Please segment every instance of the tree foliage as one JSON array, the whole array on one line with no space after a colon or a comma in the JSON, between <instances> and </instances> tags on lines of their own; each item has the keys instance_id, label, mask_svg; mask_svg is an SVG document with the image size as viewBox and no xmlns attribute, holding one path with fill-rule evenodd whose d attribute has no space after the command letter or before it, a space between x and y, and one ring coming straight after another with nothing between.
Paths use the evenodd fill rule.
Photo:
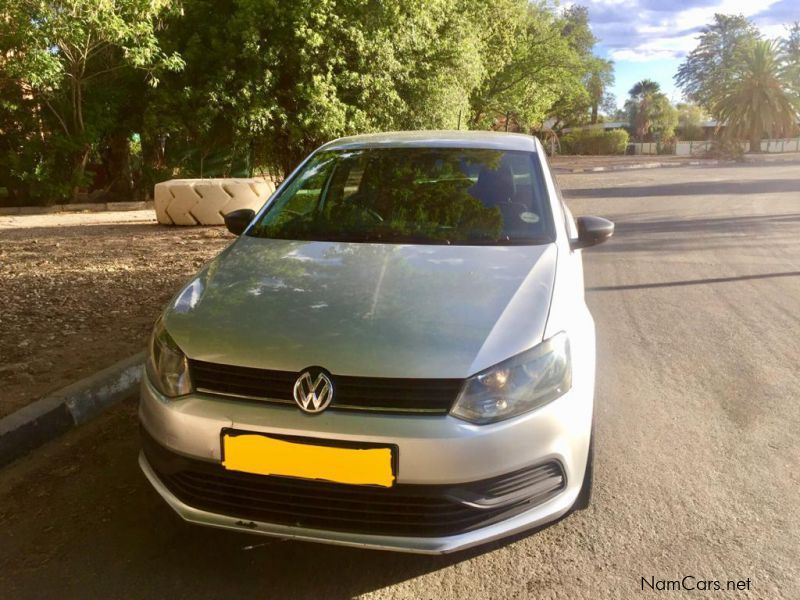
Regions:
<instances>
[{"instance_id":1,"label":"tree foliage","mask_svg":"<svg viewBox=\"0 0 800 600\"><path fill-rule=\"evenodd\" d=\"M259 168L286 175L311 149L337 136L381 130L513 127L528 132L555 114L563 123L595 119L611 77L611 65L591 55L595 39L589 27L587 9L574 6L562 11L549 1L501 0L490 3L474 0L180 0L7 0L5 17L0 18L0 182L15 201L76 197L79 190L105 190L117 198L150 188L154 181L176 176L245 175Z\"/></svg>"},{"instance_id":2,"label":"tree foliage","mask_svg":"<svg viewBox=\"0 0 800 600\"><path fill-rule=\"evenodd\" d=\"M128 69L143 69L154 85L158 68L179 69L183 64L178 56L167 56L160 50L155 30L158 17L169 7L166 0L7 0L7 18L0 20L0 37L4 40L2 49L7 57L2 64L2 77L17 94L34 102L32 107L44 121L54 121L57 154L55 159L68 163L61 167L74 196L81 184L94 142L112 129L116 116L110 106L114 92L112 87ZM49 133L41 128L39 132L27 132L43 135Z\"/></svg>"},{"instance_id":3,"label":"tree foliage","mask_svg":"<svg viewBox=\"0 0 800 600\"><path fill-rule=\"evenodd\" d=\"M623 129L606 131L598 127L592 127L584 129L579 129L566 134L560 138L562 152L570 154L587 155L605 155L624 154L628 145L629 133Z\"/></svg>"},{"instance_id":4,"label":"tree foliage","mask_svg":"<svg viewBox=\"0 0 800 600\"><path fill-rule=\"evenodd\" d=\"M794 23L783 40L777 41L762 40L757 29L745 17L716 14L713 24L703 29L697 48L691 52L679 69L676 80L689 98L696 101L718 121L718 127L727 142L750 141L751 152L760 152L760 141L765 133L771 136L788 135L796 129L800 94L800 22Z\"/></svg>"},{"instance_id":5,"label":"tree foliage","mask_svg":"<svg viewBox=\"0 0 800 600\"><path fill-rule=\"evenodd\" d=\"M679 103L676 107L678 118L678 132L681 140L694 141L704 140L705 135L703 124L707 117L703 110L697 105L692 103Z\"/></svg>"},{"instance_id":6,"label":"tree foliage","mask_svg":"<svg viewBox=\"0 0 800 600\"><path fill-rule=\"evenodd\" d=\"M686 58L679 68L675 77L675 82L687 98L709 111L716 102L721 91L729 85L733 70L741 57L760 36L755 26L747 19L740 15L715 14L713 23L703 28L697 46Z\"/></svg>"},{"instance_id":7,"label":"tree foliage","mask_svg":"<svg viewBox=\"0 0 800 600\"><path fill-rule=\"evenodd\" d=\"M784 73L779 60L775 42L763 40L755 42L741 57L739 64L719 96L713 110L725 127L725 136L733 140L746 139L750 141L750 152L760 152L760 142L764 133L779 137L787 134L795 129L798 112L798 101L786 90L791 86L784 79Z\"/></svg>"},{"instance_id":8,"label":"tree foliage","mask_svg":"<svg viewBox=\"0 0 800 600\"><path fill-rule=\"evenodd\" d=\"M598 122L599 111L601 108L611 113L615 108L615 99L607 90L613 86L615 80L614 73L614 66L613 61L595 57L589 61L589 69L585 80L585 84L590 100L591 115L590 119L590 123L594 124Z\"/></svg>"},{"instance_id":9,"label":"tree foliage","mask_svg":"<svg viewBox=\"0 0 800 600\"><path fill-rule=\"evenodd\" d=\"M781 77L794 95L800 96L800 21L795 21L789 29L786 36L780 43L779 54L779 58L781 65Z\"/></svg>"},{"instance_id":10,"label":"tree foliage","mask_svg":"<svg viewBox=\"0 0 800 600\"><path fill-rule=\"evenodd\" d=\"M635 139L641 142L659 141L664 142L672 140L678 121L678 114L665 95L660 90L660 84L647 78L636 83L629 91L629 97L625 105L630 125Z\"/></svg>"},{"instance_id":11,"label":"tree foliage","mask_svg":"<svg viewBox=\"0 0 800 600\"><path fill-rule=\"evenodd\" d=\"M560 15L544 4L506 0L491 5L489 20L494 23L493 30L483 37L481 51L484 74L480 83L470 94L470 126L474 128L487 128L502 114L524 129L539 124L553 113L567 112L566 122L576 113L586 113L589 105L589 96L582 78L587 69L592 47L596 41L588 25L588 13L584 7L572 7ZM488 5L475 1L475 10L486 13Z\"/></svg>"}]
</instances>

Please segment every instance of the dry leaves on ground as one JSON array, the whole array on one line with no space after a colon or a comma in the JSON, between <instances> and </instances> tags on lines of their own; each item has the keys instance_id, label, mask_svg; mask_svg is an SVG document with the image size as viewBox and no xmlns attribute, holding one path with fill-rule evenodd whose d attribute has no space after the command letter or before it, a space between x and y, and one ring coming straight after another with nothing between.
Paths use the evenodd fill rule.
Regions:
<instances>
[{"instance_id":1,"label":"dry leaves on ground","mask_svg":"<svg viewBox=\"0 0 800 600\"><path fill-rule=\"evenodd\" d=\"M159 226L155 222L123 216L128 222L104 223L92 222L92 215L86 215L86 224L64 224L64 219L53 216L37 217L37 226L0 228L0 384L4 392L0 397L0 418L50 392L108 366L144 348L153 322L164 304L201 265L222 250L234 238L223 228L180 228Z\"/></svg>"}]
</instances>

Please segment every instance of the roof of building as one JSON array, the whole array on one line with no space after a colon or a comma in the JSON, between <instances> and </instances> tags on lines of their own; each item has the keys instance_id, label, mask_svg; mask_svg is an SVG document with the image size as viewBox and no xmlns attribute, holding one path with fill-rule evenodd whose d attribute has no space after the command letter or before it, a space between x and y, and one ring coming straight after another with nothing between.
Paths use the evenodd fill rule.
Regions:
<instances>
[{"instance_id":1,"label":"roof of building","mask_svg":"<svg viewBox=\"0 0 800 600\"><path fill-rule=\"evenodd\" d=\"M611 121L607 122L601 122L599 123L573 127L567 127L562 130L563 132L568 133L572 131L595 129L604 129L604 130L625 128L629 126L628 122L622 121Z\"/></svg>"}]
</instances>

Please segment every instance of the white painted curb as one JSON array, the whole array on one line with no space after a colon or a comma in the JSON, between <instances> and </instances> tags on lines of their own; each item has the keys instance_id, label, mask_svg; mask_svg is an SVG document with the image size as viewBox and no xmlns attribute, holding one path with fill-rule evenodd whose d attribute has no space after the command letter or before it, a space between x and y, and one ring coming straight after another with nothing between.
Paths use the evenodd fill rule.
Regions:
<instances>
[{"instance_id":1,"label":"white painted curb","mask_svg":"<svg viewBox=\"0 0 800 600\"><path fill-rule=\"evenodd\" d=\"M132 395L141 382L145 352L141 352L43 398L5 417L0 420L0 466L7 464L74 427L97 417L111 406Z\"/></svg>"}]
</instances>

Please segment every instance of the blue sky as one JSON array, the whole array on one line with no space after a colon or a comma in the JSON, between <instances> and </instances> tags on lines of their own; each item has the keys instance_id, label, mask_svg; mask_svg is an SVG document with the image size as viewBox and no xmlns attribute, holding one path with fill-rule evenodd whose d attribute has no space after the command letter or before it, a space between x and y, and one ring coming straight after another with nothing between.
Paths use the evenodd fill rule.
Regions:
<instances>
[{"instance_id":1,"label":"blue sky","mask_svg":"<svg viewBox=\"0 0 800 600\"><path fill-rule=\"evenodd\" d=\"M701 28L712 21L714 13L742 14L750 18L759 28L765 37L781 37L790 23L800 19L800 0L578 0L561 4L579 4L588 7L592 30L600 40L596 52L615 61L616 83L613 90L619 105L623 104L629 90L635 82L644 78L654 79L660 83L663 91L675 102L682 100L679 90L675 88L672 78L686 54L696 46L696 38Z\"/></svg>"}]
</instances>

